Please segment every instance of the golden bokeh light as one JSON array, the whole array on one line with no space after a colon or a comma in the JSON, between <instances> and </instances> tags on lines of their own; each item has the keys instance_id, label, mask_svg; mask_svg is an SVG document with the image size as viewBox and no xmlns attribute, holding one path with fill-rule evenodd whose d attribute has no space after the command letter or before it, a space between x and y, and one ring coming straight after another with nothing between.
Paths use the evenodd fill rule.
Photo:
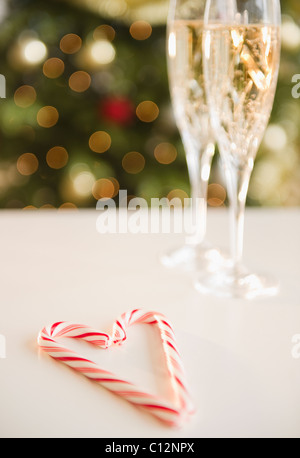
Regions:
<instances>
[{"instance_id":1,"label":"golden bokeh light","mask_svg":"<svg viewBox=\"0 0 300 458\"><path fill-rule=\"evenodd\" d=\"M32 205L29 205L22 208L22 210L28 211L33 210L37 210L37 207L36 207Z\"/></svg>"},{"instance_id":2,"label":"golden bokeh light","mask_svg":"<svg viewBox=\"0 0 300 458\"><path fill-rule=\"evenodd\" d=\"M34 154L30 153L24 153L18 158L17 163L17 169L20 174L24 176L29 176L35 173L38 169L39 163L37 158Z\"/></svg>"},{"instance_id":3,"label":"golden bokeh light","mask_svg":"<svg viewBox=\"0 0 300 458\"><path fill-rule=\"evenodd\" d=\"M154 121L158 117L159 113L159 109L157 105L154 102L150 101L143 101L137 106L136 113L137 116L141 121L149 123Z\"/></svg>"},{"instance_id":4,"label":"golden bokeh light","mask_svg":"<svg viewBox=\"0 0 300 458\"><path fill-rule=\"evenodd\" d=\"M106 198L107 199L112 198L116 195L115 190L115 186L111 179L101 178L95 182L92 191L92 193L95 199L98 200L102 198Z\"/></svg>"},{"instance_id":5,"label":"golden bokeh light","mask_svg":"<svg viewBox=\"0 0 300 458\"><path fill-rule=\"evenodd\" d=\"M213 207L218 207L223 205L225 201L226 197L226 191L223 186L213 183L208 186L208 196L207 200L208 204L209 205Z\"/></svg>"},{"instance_id":6,"label":"golden bokeh light","mask_svg":"<svg viewBox=\"0 0 300 458\"><path fill-rule=\"evenodd\" d=\"M58 121L59 118L59 114L56 108L52 106L46 106L42 108L38 111L37 117L37 121L40 126L46 128L50 128L54 126Z\"/></svg>"},{"instance_id":7,"label":"golden bokeh light","mask_svg":"<svg viewBox=\"0 0 300 458\"><path fill-rule=\"evenodd\" d=\"M130 29L130 33L133 38L140 41L148 39L151 36L152 32L152 26L148 22L140 20L141 21L136 21L131 25Z\"/></svg>"},{"instance_id":8,"label":"golden bokeh light","mask_svg":"<svg viewBox=\"0 0 300 458\"><path fill-rule=\"evenodd\" d=\"M114 187L114 193L113 197L117 196L119 192L120 188L120 185L117 179L113 177L109 177L109 180L113 183Z\"/></svg>"},{"instance_id":9,"label":"golden bokeh light","mask_svg":"<svg viewBox=\"0 0 300 458\"><path fill-rule=\"evenodd\" d=\"M126 172L131 174L135 174L139 173L144 169L145 165L145 159L143 155L141 153L137 152L129 152L123 157L122 164L123 167Z\"/></svg>"},{"instance_id":10,"label":"golden bokeh light","mask_svg":"<svg viewBox=\"0 0 300 458\"><path fill-rule=\"evenodd\" d=\"M68 154L67 150L63 147L59 146L55 146L48 151L46 157L46 161L49 167L55 169L60 169L64 167L67 164L68 160Z\"/></svg>"},{"instance_id":11,"label":"golden bokeh light","mask_svg":"<svg viewBox=\"0 0 300 458\"><path fill-rule=\"evenodd\" d=\"M53 79L57 78L63 74L65 68L65 64L64 63L61 59L57 58L50 58L44 63L43 68L43 72L45 76L51 79Z\"/></svg>"},{"instance_id":12,"label":"golden bokeh light","mask_svg":"<svg viewBox=\"0 0 300 458\"><path fill-rule=\"evenodd\" d=\"M106 38L107 40L112 41L114 40L116 32L112 26L104 24L98 27L94 30L93 36L95 40Z\"/></svg>"},{"instance_id":13,"label":"golden bokeh light","mask_svg":"<svg viewBox=\"0 0 300 458\"><path fill-rule=\"evenodd\" d=\"M27 85L23 85L16 90L14 94L14 101L16 105L22 108L26 108L34 104L36 100L37 95L35 89L31 86Z\"/></svg>"},{"instance_id":14,"label":"golden bokeh light","mask_svg":"<svg viewBox=\"0 0 300 458\"><path fill-rule=\"evenodd\" d=\"M107 151L111 146L111 137L107 132L103 131L97 131L90 136L89 142L89 146L91 150L97 153L103 153Z\"/></svg>"},{"instance_id":15,"label":"golden bokeh light","mask_svg":"<svg viewBox=\"0 0 300 458\"><path fill-rule=\"evenodd\" d=\"M168 193L167 198L170 202L171 201L174 199L178 199L180 200L182 205L184 204L184 199L190 198L189 197L188 195L184 190L180 189L175 189L173 190L172 190Z\"/></svg>"},{"instance_id":16,"label":"golden bokeh light","mask_svg":"<svg viewBox=\"0 0 300 458\"><path fill-rule=\"evenodd\" d=\"M75 92L81 93L84 92L90 87L91 83L91 78L89 74L87 72L83 71L76 71L70 76L69 81L69 85L71 89Z\"/></svg>"},{"instance_id":17,"label":"golden bokeh light","mask_svg":"<svg viewBox=\"0 0 300 458\"><path fill-rule=\"evenodd\" d=\"M73 54L80 50L80 49L82 45L82 40L78 35L71 33L66 35L61 39L60 44L60 49L66 54Z\"/></svg>"},{"instance_id":18,"label":"golden bokeh light","mask_svg":"<svg viewBox=\"0 0 300 458\"><path fill-rule=\"evenodd\" d=\"M156 159L159 163L167 165L170 164L176 160L177 156L177 152L176 148L172 144L165 142L157 145L154 151L154 155Z\"/></svg>"},{"instance_id":19,"label":"golden bokeh light","mask_svg":"<svg viewBox=\"0 0 300 458\"><path fill-rule=\"evenodd\" d=\"M73 186L75 191L79 196L83 197L87 197L91 195L92 194L92 190L95 182L96 181L94 176L91 172L85 171L83 171L76 176L73 181Z\"/></svg>"},{"instance_id":20,"label":"golden bokeh light","mask_svg":"<svg viewBox=\"0 0 300 458\"><path fill-rule=\"evenodd\" d=\"M77 210L77 206L74 204L70 202L66 202L61 205L60 205L58 209L59 211L64 210Z\"/></svg>"}]
</instances>

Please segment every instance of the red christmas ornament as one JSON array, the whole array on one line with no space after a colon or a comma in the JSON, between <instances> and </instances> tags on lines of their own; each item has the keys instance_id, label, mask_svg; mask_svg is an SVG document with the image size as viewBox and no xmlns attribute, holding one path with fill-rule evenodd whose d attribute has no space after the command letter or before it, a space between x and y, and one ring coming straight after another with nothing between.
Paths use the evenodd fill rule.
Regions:
<instances>
[{"instance_id":1,"label":"red christmas ornament","mask_svg":"<svg viewBox=\"0 0 300 458\"><path fill-rule=\"evenodd\" d=\"M101 117L103 117L107 120L111 122L116 124L125 126L131 124L134 118L135 112L135 108L133 104L130 99L123 97L112 97L104 100L99 103L99 110Z\"/></svg>"}]
</instances>

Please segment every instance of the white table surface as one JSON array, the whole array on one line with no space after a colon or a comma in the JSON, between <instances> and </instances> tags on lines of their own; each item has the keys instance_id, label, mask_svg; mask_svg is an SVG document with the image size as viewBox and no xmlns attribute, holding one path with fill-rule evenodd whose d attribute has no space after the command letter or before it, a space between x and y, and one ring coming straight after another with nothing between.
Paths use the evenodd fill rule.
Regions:
<instances>
[{"instance_id":1,"label":"white table surface","mask_svg":"<svg viewBox=\"0 0 300 458\"><path fill-rule=\"evenodd\" d=\"M225 300L202 296L194 290L192 276L179 270L167 270L157 261L160 252L181 244L182 235L100 235L96 230L97 211L60 212L44 212L0 211L0 270L1 274L0 333L6 338L6 358L0 359L0 437L89 437L119 438L265 437L300 437L300 360L292 357L292 337L300 332L300 209L251 210L247 209L244 259L248 265L273 274L280 279L282 285L279 297L249 302L242 300ZM82 323L110 332L112 323L121 313L135 308L159 311L166 315L173 324L198 412L191 422L179 430L167 428L150 416L52 359L38 350L36 340L39 331L44 325L62 320ZM120 349L97 351L78 343L81 353L93 358L104 366L157 392L166 390L165 381L157 371L160 348L152 330L145 326L136 326L129 330L127 343ZM209 237L212 242L227 247L228 217L223 209L209 212Z\"/></svg>"}]
</instances>

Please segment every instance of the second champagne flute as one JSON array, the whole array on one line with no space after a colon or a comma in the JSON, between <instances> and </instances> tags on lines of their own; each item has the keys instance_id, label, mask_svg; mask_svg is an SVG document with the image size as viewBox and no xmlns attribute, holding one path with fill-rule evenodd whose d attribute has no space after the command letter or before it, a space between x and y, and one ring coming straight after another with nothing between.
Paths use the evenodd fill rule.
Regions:
<instances>
[{"instance_id":1,"label":"second champagne flute","mask_svg":"<svg viewBox=\"0 0 300 458\"><path fill-rule=\"evenodd\" d=\"M206 0L205 27L203 44L205 80L206 92L210 109L213 128L218 142L226 173L228 191L231 203L232 219L232 261L229 266L209 275L200 276L196 285L201 292L208 292L219 296L247 298L276 295L278 291L278 284L272 278L253 274L244 267L242 261L245 206L250 177L253 169L255 158L272 110L277 83L280 60L280 0Z\"/></svg>"},{"instance_id":2,"label":"second champagne flute","mask_svg":"<svg viewBox=\"0 0 300 458\"><path fill-rule=\"evenodd\" d=\"M179 129L185 150L191 188L192 212L197 229L197 233L191 242L161 257L162 263L168 267L175 267L179 266L191 270L196 270L205 268L210 259L218 259L219 252L211 248L205 240L206 226L206 214L208 182L210 174L212 159L215 152L215 144L210 123L209 112L206 101L204 86L202 51L203 25L203 20L206 0L172 0L169 14L167 30L167 47L168 68L171 98L177 125ZM202 198L201 212L199 203Z\"/></svg>"}]
</instances>

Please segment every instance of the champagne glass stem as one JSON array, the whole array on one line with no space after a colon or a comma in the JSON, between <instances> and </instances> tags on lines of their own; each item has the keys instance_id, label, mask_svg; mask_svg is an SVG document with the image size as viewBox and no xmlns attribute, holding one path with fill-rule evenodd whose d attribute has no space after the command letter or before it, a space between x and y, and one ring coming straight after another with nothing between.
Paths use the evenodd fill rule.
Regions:
<instances>
[{"instance_id":1,"label":"champagne glass stem","mask_svg":"<svg viewBox=\"0 0 300 458\"><path fill-rule=\"evenodd\" d=\"M248 167L239 168L238 166L232 165L227 165L226 170L229 198L231 202L230 208L231 214L231 247L233 268L236 274L239 273L243 255L244 229L246 199L252 170Z\"/></svg>"},{"instance_id":2,"label":"champagne glass stem","mask_svg":"<svg viewBox=\"0 0 300 458\"><path fill-rule=\"evenodd\" d=\"M187 154L187 162L191 187L192 209L193 220L197 229L196 236L193 240L193 245L201 245L204 241L206 234L206 223L207 199L208 185L212 160L215 151L215 147L213 143L209 143L200 154ZM199 211L200 199L203 199L204 203L202 206L202 212Z\"/></svg>"}]
</instances>

